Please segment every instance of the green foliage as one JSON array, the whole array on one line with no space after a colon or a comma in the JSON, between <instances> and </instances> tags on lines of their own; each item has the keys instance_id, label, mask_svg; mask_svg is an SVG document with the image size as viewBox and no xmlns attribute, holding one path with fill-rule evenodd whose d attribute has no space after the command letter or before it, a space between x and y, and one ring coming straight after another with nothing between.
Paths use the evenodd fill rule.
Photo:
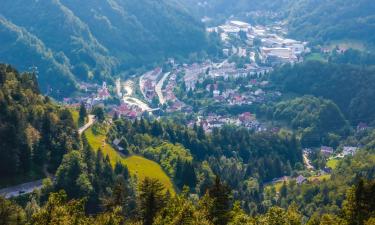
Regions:
<instances>
[{"instance_id":1,"label":"green foliage","mask_svg":"<svg viewBox=\"0 0 375 225\"><path fill-rule=\"evenodd\" d=\"M32 2L26 6L22 1L13 1L3 0L0 12L3 16L0 20L0 55L2 59L23 69L36 65L39 69L42 90L57 97L67 96L76 90L76 80L88 81L93 80L112 79L111 76L132 68L138 68L155 63L159 63L169 57L187 58L191 52L200 52L206 48L207 42L204 27L198 20L188 14L182 6L166 0L156 2L147 0L115 0L107 1L93 0L87 1L83 4L76 4L74 0Z\"/></svg>"},{"instance_id":2,"label":"green foliage","mask_svg":"<svg viewBox=\"0 0 375 225\"><path fill-rule=\"evenodd\" d=\"M87 117L87 113L84 103L82 102L80 106L79 113L79 124L82 125L85 123Z\"/></svg>"},{"instance_id":3,"label":"green foliage","mask_svg":"<svg viewBox=\"0 0 375 225\"><path fill-rule=\"evenodd\" d=\"M357 184L361 178L371 181L375 179L375 174L373 170L373 165L375 165L375 159L374 154L364 150L360 150L353 158L347 158L341 161L333 171L329 179L321 180L314 180L298 186L294 181L290 181L284 188L286 193L280 193L275 200L275 195L266 196L265 201L269 200L271 203L285 208L286 207L294 202L298 204L298 208L301 212L303 214L314 219L314 213L323 214L331 214L331 216L327 215L327 220L331 220L333 215L338 215L343 207L343 205L348 205L346 206L348 212L355 206L356 197L353 195L353 191L347 192L352 189L352 184ZM372 202L371 197L367 196L372 192L370 190L372 183L370 182L361 195L362 200L366 196L366 200L361 201ZM367 212L367 216L363 219L368 219L370 214L368 212L371 211L371 205L361 204L364 208L362 209ZM347 203L343 204L345 199L351 203ZM347 212L348 216L351 214Z\"/></svg>"},{"instance_id":4,"label":"green foliage","mask_svg":"<svg viewBox=\"0 0 375 225\"><path fill-rule=\"evenodd\" d=\"M263 216L259 218L259 224L263 225L285 225L283 224L297 225L301 224L301 216L296 209L292 206L286 211L281 208L277 207L273 207Z\"/></svg>"},{"instance_id":5,"label":"green foliage","mask_svg":"<svg viewBox=\"0 0 375 225\"><path fill-rule=\"evenodd\" d=\"M317 97L322 97L333 101L354 126L361 122L370 123L375 120L375 108L373 107L375 99L375 95L373 87L375 84L375 72L373 68L369 67L365 68L353 65L327 63L315 61L309 61L305 63L292 66L288 65L278 70L271 75L271 80L277 84L285 91L295 93L302 95L313 95Z\"/></svg>"},{"instance_id":6,"label":"green foliage","mask_svg":"<svg viewBox=\"0 0 375 225\"><path fill-rule=\"evenodd\" d=\"M273 119L284 121L291 125L294 130L301 130L301 142L303 146L308 147L321 145L323 142L327 145L334 146L334 139L341 139L337 134L341 135L345 134L345 130L348 126L348 124L339 108L338 108L336 104L329 100L320 99L310 96L305 96L300 98L296 98L292 100L280 102L275 105L273 111Z\"/></svg>"},{"instance_id":7,"label":"green foliage","mask_svg":"<svg viewBox=\"0 0 375 225\"><path fill-rule=\"evenodd\" d=\"M361 225L370 218L375 216L375 181L373 181L366 183L361 179L355 187L348 191L346 200L343 204L344 206L343 208L345 216L349 224L357 225Z\"/></svg>"},{"instance_id":8,"label":"green foliage","mask_svg":"<svg viewBox=\"0 0 375 225\"><path fill-rule=\"evenodd\" d=\"M31 224L89 224L89 219L85 216L84 207L84 200L73 200L68 202L66 193L63 190L58 193L52 193L49 197L48 201L45 206L32 216Z\"/></svg>"},{"instance_id":9,"label":"green foliage","mask_svg":"<svg viewBox=\"0 0 375 225\"><path fill-rule=\"evenodd\" d=\"M208 197L212 200L211 204L209 204L208 209L209 218L212 220L215 225L224 225L228 223L230 219L230 190L225 184L221 183L220 178L216 177L214 185L208 189L207 193Z\"/></svg>"},{"instance_id":10,"label":"green foliage","mask_svg":"<svg viewBox=\"0 0 375 225\"><path fill-rule=\"evenodd\" d=\"M355 65L368 66L375 65L375 56L373 53L369 52L362 52L358 50L350 49L349 49L343 53L339 54L338 54L334 52L332 56L330 58L330 62L336 63L339 64L350 64Z\"/></svg>"},{"instance_id":11,"label":"green foliage","mask_svg":"<svg viewBox=\"0 0 375 225\"><path fill-rule=\"evenodd\" d=\"M104 109L101 107L96 107L92 110L92 114L95 115L96 119L100 122L104 122L105 118L105 116Z\"/></svg>"},{"instance_id":12,"label":"green foliage","mask_svg":"<svg viewBox=\"0 0 375 225\"><path fill-rule=\"evenodd\" d=\"M290 8L289 21L290 34L303 39L311 40L314 42L322 42L335 40L350 39L361 40L373 44L375 43L374 22L374 16L373 12L375 9L372 0L341 0L323 1L302 0L294 2Z\"/></svg>"},{"instance_id":13,"label":"green foliage","mask_svg":"<svg viewBox=\"0 0 375 225\"><path fill-rule=\"evenodd\" d=\"M26 174L34 167L38 167L42 168L48 165L51 171L55 171L61 162L63 155L73 150L79 148L79 140L77 131L71 115L68 110L59 108L50 102L48 98L40 95L34 74L20 74L10 66L0 65L0 139L2 140L0 144L0 174L4 177Z\"/></svg>"},{"instance_id":14,"label":"green foliage","mask_svg":"<svg viewBox=\"0 0 375 225\"><path fill-rule=\"evenodd\" d=\"M26 215L24 211L21 207L10 201L2 197L0 197L0 224L9 225L18 225L25 224L26 220Z\"/></svg>"},{"instance_id":15,"label":"green foliage","mask_svg":"<svg viewBox=\"0 0 375 225\"><path fill-rule=\"evenodd\" d=\"M146 177L140 185L139 190L139 206L142 219L144 225L152 225L158 212L165 206L165 189L159 181L155 179L151 179Z\"/></svg>"},{"instance_id":16,"label":"green foliage","mask_svg":"<svg viewBox=\"0 0 375 225\"><path fill-rule=\"evenodd\" d=\"M160 212L155 220L154 225L162 225L166 224L175 225L183 224L190 225L198 224L205 225L211 225L212 223L208 220L208 216L206 210L200 209L191 201L187 197L187 193L183 192L182 194L171 198L168 202L165 208Z\"/></svg>"},{"instance_id":17,"label":"green foliage","mask_svg":"<svg viewBox=\"0 0 375 225\"><path fill-rule=\"evenodd\" d=\"M83 158L81 157L80 153L76 151L72 151L71 153L65 155L60 166L59 167L56 173L56 187L58 190L62 189L66 191L68 195L73 198L77 198L89 195L93 190L92 184L91 184L88 176L87 165L83 162Z\"/></svg>"},{"instance_id":18,"label":"green foliage","mask_svg":"<svg viewBox=\"0 0 375 225\"><path fill-rule=\"evenodd\" d=\"M192 157L188 150L186 150L183 146L179 145L175 145L168 143L162 143L162 144L154 148L150 147L143 150L141 150L141 153L147 157L159 162L163 169L167 172L169 176L174 176L176 169L178 161L185 161L190 162L192 161Z\"/></svg>"}]
</instances>

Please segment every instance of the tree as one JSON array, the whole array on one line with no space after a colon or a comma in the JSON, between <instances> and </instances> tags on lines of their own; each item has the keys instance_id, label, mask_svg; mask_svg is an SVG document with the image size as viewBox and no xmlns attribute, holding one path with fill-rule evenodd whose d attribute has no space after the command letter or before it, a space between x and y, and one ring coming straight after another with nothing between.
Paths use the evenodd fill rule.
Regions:
<instances>
[{"instance_id":1,"label":"tree","mask_svg":"<svg viewBox=\"0 0 375 225\"><path fill-rule=\"evenodd\" d=\"M118 177L112 191L110 196L108 197L103 199L103 205L106 210L107 211L111 211L117 209L115 208L119 208L123 210L126 208L125 203L126 205L127 195L126 190L125 181L123 177Z\"/></svg>"},{"instance_id":2,"label":"tree","mask_svg":"<svg viewBox=\"0 0 375 225\"><path fill-rule=\"evenodd\" d=\"M31 224L36 224L34 225L41 224L49 225L58 224L90 224L89 219L85 215L84 206L86 201L82 199L78 200L74 200L68 201L68 197L64 191L61 191L57 193L52 193L49 197L48 201L43 208L42 208L36 213L32 217Z\"/></svg>"},{"instance_id":3,"label":"tree","mask_svg":"<svg viewBox=\"0 0 375 225\"><path fill-rule=\"evenodd\" d=\"M152 225L157 214L165 205L165 195L164 193L165 189L163 185L159 180L146 177L142 182L139 189L139 209L141 214L142 220L144 225Z\"/></svg>"},{"instance_id":4,"label":"tree","mask_svg":"<svg viewBox=\"0 0 375 225\"><path fill-rule=\"evenodd\" d=\"M66 192L70 198L74 198L88 196L93 190L92 184L91 184L87 170L87 165L85 164L81 155L78 151L72 151L72 152L64 156L63 160L61 164L56 173L56 187L58 190L62 189L66 191Z\"/></svg>"},{"instance_id":5,"label":"tree","mask_svg":"<svg viewBox=\"0 0 375 225\"><path fill-rule=\"evenodd\" d=\"M184 189L181 195L176 196L171 198L164 209L162 209L155 220L154 225L181 225L179 224L193 225L197 224L202 225L213 225L208 219L207 213L203 210L198 210L196 206L187 198L189 190L188 189Z\"/></svg>"},{"instance_id":6,"label":"tree","mask_svg":"<svg viewBox=\"0 0 375 225\"><path fill-rule=\"evenodd\" d=\"M79 124L82 124L80 125L84 124L87 116L87 111L83 102L82 101L80 106L79 113Z\"/></svg>"},{"instance_id":7,"label":"tree","mask_svg":"<svg viewBox=\"0 0 375 225\"><path fill-rule=\"evenodd\" d=\"M99 122L104 122L105 118L105 116L104 109L101 107L95 107L92 112L93 116L94 114L96 118Z\"/></svg>"},{"instance_id":8,"label":"tree","mask_svg":"<svg viewBox=\"0 0 375 225\"><path fill-rule=\"evenodd\" d=\"M361 179L356 186L348 191L347 195L347 199L344 203L343 209L346 220L348 221L350 225L362 225L367 220L374 216L375 212L375 181L366 182Z\"/></svg>"},{"instance_id":9,"label":"tree","mask_svg":"<svg viewBox=\"0 0 375 225\"><path fill-rule=\"evenodd\" d=\"M212 199L212 205L211 203L209 210L208 208L209 214L209 215L211 219L215 225L226 225L230 219L230 190L227 186L222 183L220 179L217 175L214 185L209 188L207 192L208 196L208 197Z\"/></svg>"},{"instance_id":10,"label":"tree","mask_svg":"<svg viewBox=\"0 0 375 225\"><path fill-rule=\"evenodd\" d=\"M254 219L247 215L241 207L240 204L240 202L236 201L232 210L230 213L231 214L230 217L231 219L228 225L244 225L242 224L251 225L255 225L256 223L255 219Z\"/></svg>"},{"instance_id":11,"label":"tree","mask_svg":"<svg viewBox=\"0 0 375 225\"><path fill-rule=\"evenodd\" d=\"M3 225L18 225L25 224L26 222L26 216L24 210L20 207L12 202L0 196L0 224Z\"/></svg>"}]
</instances>

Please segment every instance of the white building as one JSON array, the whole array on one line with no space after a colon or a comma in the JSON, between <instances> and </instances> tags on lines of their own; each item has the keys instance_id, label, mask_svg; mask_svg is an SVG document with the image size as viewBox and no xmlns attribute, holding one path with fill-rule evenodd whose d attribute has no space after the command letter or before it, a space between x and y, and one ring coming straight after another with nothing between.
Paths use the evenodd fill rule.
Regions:
<instances>
[{"instance_id":1,"label":"white building","mask_svg":"<svg viewBox=\"0 0 375 225\"><path fill-rule=\"evenodd\" d=\"M357 147L351 147L345 146L343 149L343 154L344 156L348 156L349 155L354 156L356 152L358 149Z\"/></svg>"},{"instance_id":2,"label":"white building","mask_svg":"<svg viewBox=\"0 0 375 225\"><path fill-rule=\"evenodd\" d=\"M294 63L298 61L298 57L295 54L292 48L268 48L264 47L262 48L261 49L261 53L263 61L272 64L273 64Z\"/></svg>"},{"instance_id":3,"label":"white building","mask_svg":"<svg viewBox=\"0 0 375 225\"><path fill-rule=\"evenodd\" d=\"M239 28L241 30L246 32L250 30L248 29L251 29L251 25L248 23L240 21L234 20L233 20L229 22L229 26L230 24L231 26Z\"/></svg>"}]
</instances>

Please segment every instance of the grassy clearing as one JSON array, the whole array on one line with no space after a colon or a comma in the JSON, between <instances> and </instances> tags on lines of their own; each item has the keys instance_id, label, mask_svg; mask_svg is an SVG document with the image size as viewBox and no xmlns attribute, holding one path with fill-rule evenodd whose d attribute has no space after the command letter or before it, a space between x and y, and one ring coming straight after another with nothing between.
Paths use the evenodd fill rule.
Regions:
<instances>
[{"instance_id":1,"label":"grassy clearing","mask_svg":"<svg viewBox=\"0 0 375 225\"><path fill-rule=\"evenodd\" d=\"M275 184L274 185L276 192L280 192L282 185L283 187L284 182L279 182Z\"/></svg>"},{"instance_id":2,"label":"grassy clearing","mask_svg":"<svg viewBox=\"0 0 375 225\"><path fill-rule=\"evenodd\" d=\"M162 182L168 191L173 194L175 193L173 185L170 178L166 174L157 162L152 161L140 156L131 156L126 158L122 157L119 153L108 144L105 141L106 136L103 134L94 134L92 127L85 132L88 141L92 148L96 151L100 148L104 154L108 156L113 167L116 162L120 162L127 166L131 175L137 176L139 180L143 180L146 177L155 178Z\"/></svg>"},{"instance_id":3,"label":"grassy clearing","mask_svg":"<svg viewBox=\"0 0 375 225\"><path fill-rule=\"evenodd\" d=\"M329 159L326 164L327 167L333 169L335 169L337 166L339 162L339 160L337 159Z\"/></svg>"},{"instance_id":4,"label":"grassy clearing","mask_svg":"<svg viewBox=\"0 0 375 225\"><path fill-rule=\"evenodd\" d=\"M317 180L320 182L322 182L330 179L331 177L331 175L329 174L325 174L323 175L318 175L307 177L307 179L309 182L313 182ZM279 193L284 182L282 181L266 186L266 189L270 189L270 188L274 187L277 193ZM289 181L286 181L286 185L287 184L292 180L287 180ZM291 179L293 180L295 179Z\"/></svg>"},{"instance_id":5,"label":"grassy clearing","mask_svg":"<svg viewBox=\"0 0 375 225\"><path fill-rule=\"evenodd\" d=\"M74 123L78 126L79 126L79 112L75 109L71 109L70 111L72 115Z\"/></svg>"},{"instance_id":6,"label":"grassy clearing","mask_svg":"<svg viewBox=\"0 0 375 225\"><path fill-rule=\"evenodd\" d=\"M80 122L79 119L79 110L77 109L70 109L71 115L72 113L73 120L75 124L78 128L83 126L84 124L88 122L88 118L86 116L85 121L85 123Z\"/></svg>"},{"instance_id":7,"label":"grassy clearing","mask_svg":"<svg viewBox=\"0 0 375 225\"><path fill-rule=\"evenodd\" d=\"M142 180L146 177L156 178L157 179L163 183L167 190L168 190L172 193L174 193L174 188L172 183L170 179L162 169L159 164L153 161L152 161L140 156L131 156L124 159L123 160L123 161L127 166L130 172L138 177L138 179Z\"/></svg>"}]
</instances>

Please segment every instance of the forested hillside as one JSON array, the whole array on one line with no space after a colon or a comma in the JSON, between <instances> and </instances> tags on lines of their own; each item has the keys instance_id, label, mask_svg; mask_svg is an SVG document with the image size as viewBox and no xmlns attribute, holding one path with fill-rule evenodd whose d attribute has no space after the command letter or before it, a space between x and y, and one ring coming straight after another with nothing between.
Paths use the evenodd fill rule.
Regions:
<instances>
[{"instance_id":1,"label":"forested hillside","mask_svg":"<svg viewBox=\"0 0 375 225\"><path fill-rule=\"evenodd\" d=\"M80 147L78 135L69 110L60 108L51 102L48 97L40 95L35 76L32 74L20 74L15 70L9 66L0 64L0 172L3 183L6 179L30 174L48 170L53 173L60 164L64 155L69 152Z\"/></svg>"},{"instance_id":2,"label":"forested hillside","mask_svg":"<svg viewBox=\"0 0 375 225\"><path fill-rule=\"evenodd\" d=\"M76 80L104 79L130 68L136 68L162 61L168 57L187 57L190 53L204 51L206 44L206 38L203 25L188 14L183 7L171 1L156 1L144 0L140 1L126 0L109 0L103 1L93 0L87 1L83 4L68 0L40 1L28 1L20 0L12 1L4 0L0 9L0 60L17 66L22 70L27 70L34 65L38 66L40 71L39 78L42 90L54 95L71 93L74 89Z\"/></svg>"},{"instance_id":3,"label":"forested hillside","mask_svg":"<svg viewBox=\"0 0 375 225\"><path fill-rule=\"evenodd\" d=\"M258 133L236 127L228 126L213 129L211 133L205 133L202 126L196 125L192 128L167 121L141 118L133 121L114 117L112 123L102 115L92 129L109 126L107 137L96 140L101 143L93 150L88 136L84 133L78 137L76 125L69 110L58 106L39 93L35 74L20 74L9 66L0 65L0 168L1 182L5 182L9 177L18 177L38 170L54 174L53 179L48 178L43 181L43 186L29 194L10 199L0 198L0 224L70 224L70 220L77 224L142 224L146 225L195 224L211 225L270 224L331 224L370 225L374 223L375 212L374 199L374 132L369 130L353 136L362 146L355 156L349 156L341 160L329 175L313 177L300 184L295 176L309 172L304 170L300 140L295 133L284 130ZM306 96L287 102L281 102L273 108L275 118L288 121L296 130L318 126L320 132L340 132L347 125L343 115L333 101ZM157 162L173 181L176 192L169 192L160 180L130 171L131 167L119 160L115 163L101 148L117 139L118 146L125 150L118 156L141 155ZM277 190L272 180L283 176L289 177ZM329 126L332 116L341 116L334 126Z\"/></svg>"},{"instance_id":4,"label":"forested hillside","mask_svg":"<svg viewBox=\"0 0 375 225\"><path fill-rule=\"evenodd\" d=\"M258 20L255 21L270 21L269 19L281 18L285 18L287 12L287 8L292 1L290 0L227 0L209 0L205 1L199 0L179 0L182 2L196 15L202 17L207 16L212 18L215 20L226 20L229 16L244 17L251 20L255 19L253 12L260 12L264 14L259 17L255 16ZM252 16L247 17L246 14L250 15Z\"/></svg>"},{"instance_id":5,"label":"forested hillside","mask_svg":"<svg viewBox=\"0 0 375 225\"><path fill-rule=\"evenodd\" d=\"M322 43L340 40L351 40L360 41L366 44L375 45L375 18L374 14L375 8L375 3L371 0L296 0L284 0L264 1L252 0L234 1L236 0L216 1L182 0L193 6L192 10L199 15L212 17L215 19L226 19L232 15L254 22L269 22L273 20L286 20L289 31L289 35L295 38L309 41L315 43Z\"/></svg>"},{"instance_id":6,"label":"forested hillside","mask_svg":"<svg viewBox=\"0 0 375 225\"><path fill-rule=\"evenodd\" d=\"M369 123L373 123L375 119L375 109L373 106L375 102L375 95L374 91L375 81L375 73L374 68L357 65L317 62L319 61L308 61L308 62L292 66L288 65L276 71L270 78L285 91L304 95L308 94L332 100L341 110L352 124L356 125L362 122Z\"/></svg>"},{"instance_id":7,"label":"forested hillside","mask_svg":"<svg viewBox=\"0 0 375 225\"><path fill-rule=\"evenodd\" d=\"M318 147L322 144L334 146L337 138L342 136L346 136L350 129L349 124L346 120L342 112L334 102L320 98L316 98L312 96L305 96L294 99L280 102L272 106L263 108L261 114L267 115L269 120L283 121L291 128L300 134L300 142L303 147L311 147L313 146Z\"/></svg>"},{"instance_id":8,"label":"forested hillside","mask_svg":"<svg viewBox=\"0 0 375 225\"><path fill-rule=\"evenodd\" d=\"M325 0L321 1L307 0L297 1L296 2L291 9L289 17L289 25L291 35L314 42L322 42L335 40L350 39L358 40L375 45L375 17L374 13L375 9L375 5L374 1L368 0Z\"/></svg>"}]
</instances>

